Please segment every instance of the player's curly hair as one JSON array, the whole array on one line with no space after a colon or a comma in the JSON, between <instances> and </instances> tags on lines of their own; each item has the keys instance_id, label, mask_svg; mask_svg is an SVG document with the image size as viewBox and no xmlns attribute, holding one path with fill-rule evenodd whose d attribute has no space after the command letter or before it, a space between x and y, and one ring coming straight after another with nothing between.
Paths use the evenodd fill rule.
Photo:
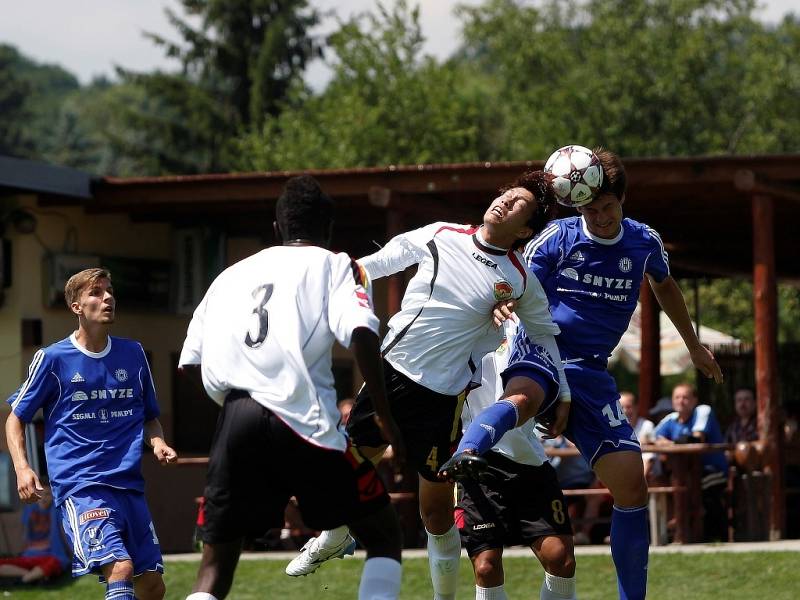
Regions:
<instances>
[{"instance_id":1,"label":"player's curly hair","mask_svg":"<svg viewBox=\"0 0 800 600\"><path fill-rule=\"evenodd\" d=\"M316 242L328 240L333 214L333 202L329 195L324 193L316 179L309 175L301 175L288 180L281 195L276 204L276 221L281 235L285 242L298 239L310 240Z\"/></svg>"},{"instance_id":2,"label":"player's curly hair","mask_svg":"<svg viewBox=\"0 0 800 600\"><path fill-rule=\"evenodd\" d=\"M536 209L526 224L532 231L531 237L517 240L512 248L516 249L522 246L544 229L548 222L555 218L557 210L556 205L556 195L552 184L553 176L540 170L532 170L524 173L511 182L503 186L499 190L501 194L513 188L521 187L532 193L536 201Z\"/></svg>"},{"instance_id":3,"label":"player's curly hair","mask_svg":"<svg viewBox=\"0 0 800 600\"><path fill-rule=\"evenodd\" d=\"M598 146L593 149L593 153L597 156L602 166L604 175L602 184L595 197L608 193L613 194L621 203L624 202L627 185L627 178L625 169L619 156L603 147Z\"/></svg>"}]
</instances>

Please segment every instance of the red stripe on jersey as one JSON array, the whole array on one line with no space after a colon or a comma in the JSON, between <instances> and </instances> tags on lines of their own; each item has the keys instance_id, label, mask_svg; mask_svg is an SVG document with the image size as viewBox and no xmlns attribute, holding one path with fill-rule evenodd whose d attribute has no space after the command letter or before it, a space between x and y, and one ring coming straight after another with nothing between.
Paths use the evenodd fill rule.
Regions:
<instances>
[{"instance_id":1,"label":"red stripe on jersey","mask_svg":"<svg viewBox=\"0 0 800 600\"><path fill-rule=\"evenodd\" d=\"M450 226L442 226L436 231L434 235L436 235L440 232L444 230L450 230L458 233L462 233L471 235L476 232L480 228L477 226L468 226L468 228L458 228Z\"/></svg>"},{"instance_id":2,"label":"red stripe on jersey","mask_svg":"<svg viewBox=\"0 0 800 600\"><path fill-rule=\"evenodd\" d=\"M509 258L514 266L516 267L521 274L523 278L523 294L527 286L527 272L526 268L522 265L517 256L516 252L512 250L508 254Z\"/></svg>"},{"instance_id":3,"label":"red stripe on jersey","mask_svg":"<svg viewBox=\"0 0 800 600\"><path fill-rule=\"evenodd\" d=\"M356 295L360 301L359 304L363 307L370 308L370 304L369 297L366 293L356 290Z\"/></svg>"}]
</instances>

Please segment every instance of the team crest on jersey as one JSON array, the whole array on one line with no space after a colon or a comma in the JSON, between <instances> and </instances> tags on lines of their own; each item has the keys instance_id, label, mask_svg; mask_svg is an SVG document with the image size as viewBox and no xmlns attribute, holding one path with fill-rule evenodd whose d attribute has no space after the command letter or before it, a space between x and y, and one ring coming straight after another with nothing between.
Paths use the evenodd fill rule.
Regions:
<instances>
[{"instance_id":1,"label":"team crest on jersey","mask_svg":"<svg viewBox=\"0 0 800 600\"><path fill-rule=\"evenodd\" d=\"M511 284L504 280L499 280L494 283L494 297L496 301L509 300L513 298L513 294L514 290Z\"/></svg>"},{"instance_id":2,"label":"team crest on jersey","mask_svg":"<svg viewBox=\"0 0 800 600\"><path fill-rule=\"evenodd\" d=\"M126 370L121 368L115 371L115 375L116 379L120 382L125 382L128 378L128 374Z\"/></svg>"},{"instance_id":3,"label":"team crest on jersey","mask_svg":"<svg viewBox=\"0 0 800 600\"><path fill-rule=\"evenodd\" d=\"M579 250L578 250L569 256L569 260L578 262L582 262L586 259L585 258L584 254Z\"/></svg>"},{"instance_id":4,"label":"team crest on jersey","mask_svg":"<svg viewBox=\"0 0 800 600\"><path fill-rule=\"evenodd\" d=\"M566 268L561 271L561 275L572 280L577 281L579 278L579 274L575 269L571 268Z\"/></svg>"},{"instance_id":5,"label":"team crest on jersey","mask_svg":"<svg viewBox=\"0 0 800 600\"><path fill-rule=\"evenodd\" d=\"M624 257L620 259L618 266L619 266L619 270L625 273L630 272L633 266L632 260L628 257Z\"/></svg>"},{"instance_id":6,"label":"team crest on jersey","mask_svg":"<svg viewBox=\"0 0 800 600\"><path fill-rule=\"evenodd\" d=\"M109 517L110 513L110 509L93 509L82 513L79 517L79 523L82 525L89 521L103 519Z\"/></svg>"}]
</instances>

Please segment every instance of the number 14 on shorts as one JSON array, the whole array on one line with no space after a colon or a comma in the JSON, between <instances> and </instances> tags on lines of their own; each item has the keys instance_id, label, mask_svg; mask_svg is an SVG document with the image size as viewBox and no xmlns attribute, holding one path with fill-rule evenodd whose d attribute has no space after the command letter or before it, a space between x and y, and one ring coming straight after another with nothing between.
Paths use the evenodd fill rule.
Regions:
<instances>
[{"instance_id":1,"label":"number 14 on shorts","mask_svg":"<svg viewBox=\"0 0 800 600\"><path fill-rule=\"evenodd\" d=\"M608 420L610 427L616 427L622 425L623 423L627 423L627 418L618 399L613 405L609 403L604 406L601 411Z\"/></svg>"}]
</instances>

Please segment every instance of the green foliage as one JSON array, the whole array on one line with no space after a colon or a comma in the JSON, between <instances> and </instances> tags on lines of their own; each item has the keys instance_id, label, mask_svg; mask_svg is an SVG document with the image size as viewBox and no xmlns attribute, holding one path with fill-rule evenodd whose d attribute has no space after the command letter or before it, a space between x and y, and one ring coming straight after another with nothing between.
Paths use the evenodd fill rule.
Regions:
<instances>
[{"instance_id":1,"label":"green foliage","mask_svg":"<svg viewBox=\"0 0 800 600\"><path fill-rule=\"evenodd\" d=\"M375 14L363 14L345 23L328 40L334 77L320 95L312 95L300 86L294 88L291 98L279 115L266 117L263 127L251 131L240 140L240 169L279 169L321 167L367 166L404 163L470 161L482 158L479 148L485 120L485 95L480 87L463 85L475 75L466 65L438 64L432 57L422 55L423 40L418 19L418 8L410 8L405 0L400 0L390 9L379 3Z\"/></svg>"}]
</instances>

